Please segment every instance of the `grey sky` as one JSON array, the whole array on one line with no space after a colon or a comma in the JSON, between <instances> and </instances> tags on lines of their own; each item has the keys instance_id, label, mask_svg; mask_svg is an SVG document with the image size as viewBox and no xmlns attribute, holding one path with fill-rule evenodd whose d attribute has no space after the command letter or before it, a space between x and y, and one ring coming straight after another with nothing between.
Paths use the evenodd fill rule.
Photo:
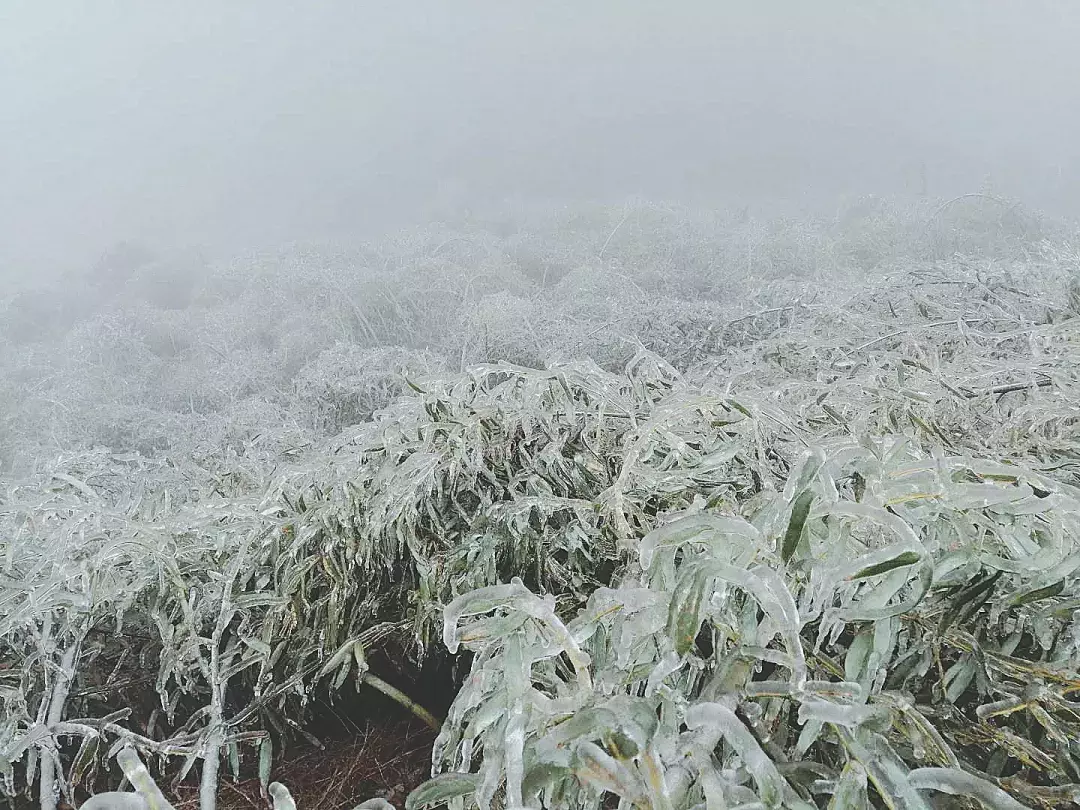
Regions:
<instances>
[{"instance_id":1,"label":"grey sky","mask_svg":"<svg viewBox=\"0 0 1080 810\"><path fill-rule=\"evenodd\" d=\"M216 251L266 246L295 239L349 238L423 220L456 205L504 199L570 201L644 196L694 202L783 199L813 203L844 194L918 192L923 164L932 195L975 190L989 173L997 187L1042 206L1075 212L1080 206L1080 3L941 0L934 2L470 2L353 2L2 0L0 15L0 262L27 270L89 261L111 242L128 237L164 247L202 245Z\"/></svg>"}]
</instances>

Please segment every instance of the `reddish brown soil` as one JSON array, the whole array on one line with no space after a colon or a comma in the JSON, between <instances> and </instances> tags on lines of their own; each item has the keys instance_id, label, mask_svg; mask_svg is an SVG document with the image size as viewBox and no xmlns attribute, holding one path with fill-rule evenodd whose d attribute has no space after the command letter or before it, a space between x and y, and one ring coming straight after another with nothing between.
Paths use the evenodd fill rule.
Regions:
<instances>
[{"instance_id":1,"label":"reddish brown soil","mask_svg":"<svg viewBox=\"0 0 1080 810\"><path fill-rule=\"evenodd\" d=\"M409 723L385 723L365 731L362 736L351 741L327 743L324 750L311 748L289 752L283 760L274 763L270 780L280 782L288 787L300 810L348 810L366 800L380 795L402 809L407 793L429 777L431 748L435 734L425 726ZM271 805L262 795L257 778L233 782L223 764L217 810L266 809ZM195 779L177 788L169 798L178 810L198 810L198 785Z\"/></svg>"}]
</instances>

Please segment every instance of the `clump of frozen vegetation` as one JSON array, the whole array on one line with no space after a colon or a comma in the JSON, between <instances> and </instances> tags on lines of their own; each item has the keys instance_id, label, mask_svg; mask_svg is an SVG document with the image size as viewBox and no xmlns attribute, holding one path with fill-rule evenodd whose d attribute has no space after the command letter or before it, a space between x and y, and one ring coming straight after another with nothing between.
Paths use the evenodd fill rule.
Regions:
<instances>
[{"instance_id":1,"label":"clump of frozen vegetation","mask_svg":"<svg viewBox=\"0 0 1080 810\"><path fill-rule=\"evenodd\" d=\"M892 437L879 441L838 440L806 450L783 489L771 490L746 510L711 507L703 500L637 541L624 572L563 623L552 599L535 596L518 580L460 595L445 609L445 642L475 650L473 668L435 744L435 765L440 774L411 797L414 808L451 799L455 806L602 807L607 793L637 807L867 807L871 795L890 807L930 807L924 791L968 795L993 808L1018 807L1017 798L1057 807L1080 799L1075 773L1079 647L1075 615L1080 490L1029 469L962 456L927 456L908 439ZM1036 773L1062 777L1031 783L1017 773L1017 761Z\"/></svg>"},{"instance_id":2,"label":"clump of frozen vegetation","mask_svg":"<svg viewBox=\"0 0 1080 810\"><path fill-rule=\"evenodd\" d=\"M3 388L9 472L0 504L0 773L5 794L53 808L59 796L96 808L169 807L153 780L199 779L203 810L214 808L220 779L257 774L278 810L294 806L287 788L270 780L281 748L303 734L314 702L355 689L375 688L439 731L431 780L411 793L408 807L496 808L907 807L938 807L942 794L991 807L1060 807L1080 799L1080 259L1067 232L999 201L973 210L974 196L908 214L872 200L833 223L732 220L649 207L575 214L557 227L435 232L363 250L262 263L257 285L235 266L202 273L180 309L154 310L171 287L143 273L100 310L42 342L6 329L1 345ZM417 667L428 656L454 655L468 673L445 720L370 660L375 650ZM114 759L138 793L111 793ZM141 288L155 291L148 306L130 306Z\"/></svg>"}]
</instances>

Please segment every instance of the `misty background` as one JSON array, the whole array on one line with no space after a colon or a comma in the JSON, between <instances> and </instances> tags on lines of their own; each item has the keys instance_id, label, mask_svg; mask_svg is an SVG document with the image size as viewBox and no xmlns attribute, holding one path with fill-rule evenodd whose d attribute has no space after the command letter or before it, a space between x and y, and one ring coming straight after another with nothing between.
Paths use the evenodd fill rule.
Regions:
<instances>
[{"instance_id":1,"label":"misty background","mask_svg":"<svg viewBox=\"0 0 1080 810\"><path fill-rule=\"evenodd\" d=\"M305 3L261 2L48 2L3 0L0 17L0 266L15 276L85 266L119 239L166 249L198 247L217 257L242 249L311 240L351 241L476 208L515 204L615 201L635 196L697 204L826 206L865 193L944 196L988 188L1062 215L1079 209L1080 108L1076 78L1080 73L1080 5L1061 2L514 2Z\"/></svg>"}]
</instances>

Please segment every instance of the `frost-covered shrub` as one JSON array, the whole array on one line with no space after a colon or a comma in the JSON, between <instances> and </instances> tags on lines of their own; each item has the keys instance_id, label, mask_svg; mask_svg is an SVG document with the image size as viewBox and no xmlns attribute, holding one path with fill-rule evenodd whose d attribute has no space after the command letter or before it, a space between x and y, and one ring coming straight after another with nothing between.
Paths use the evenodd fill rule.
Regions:
<instances>
[{"instance_id":1,"label":"frost-covered shrub","mask_svg":"<svg viewBox=\"0 0 1080 810\"><path fill-rule=\"evenodd\" d=\"M836 249L839 255L859 268L869 271L900 260L923 260L928 258L929 240L925 222L932 212L927 206L903 205L895 201L875 196L869 196L853 202L839 213L835 227L837 235Z\"/></svg>"},{"instance_id":2,"label":"frost-covered shrub","mask_svg":"<svg viewBox=\"0 0 1080 810\"><path fill-rule=\"evenodd\" d=\"M127 302L142 301L160 310L184 310L193 303L202 276L205 272L205 265L199 257L177 255L147 263L137 268L126 278L120 291L121 299Z\"/></svg>"},{"instance_id":3,"label":"frost-covered shrub","mask_svg":"<svg viewBox=\"0 0 1080 810\"><path fill-rule=\"evenodd\" d=\"M312 415L316 428L323 433L335 434L346 427L370 420L374 412L384 407L408 389L408 380L419 379L445 367L442 359L432 353L396 347L367 348L341 343L325 350L300 370L294 382L297 401Z\"/></svg>"},{"instance_id":4,"label":"frost-covered shrub","mask_svg":"<svg viewBox=\"0 0 1080 810\"><path fill-rule=\"evenodd\" d=\"M505 362L532 368L543 368L552 347L546 328L547 315L537 303L502 292L484 296L469 308L466 317L466 344L463 351L469 362Z\"/></svg>"},{"instance_id":5,"label":"frost-covered shrub","mask_svg":"<svg viewBox=\"0 0 1080 810\"><path fill-rule=\"evenodd\" d=\"M1028 259L1037 252L1037 247L1044 237L1046 226L1041 216L1024 208L1019 202L988 193L973 193L952 199L937 207L928 217L925 231L930 244L931 257L946 258L956 254L978 257L1020 260Z\"/></svg>"},{"instance_id":6,"label":"frost-covered shrub","mask_svg":"<svg viewBox=\"0 0 1080 810\"><path fill-rule=\"evenodd\" d=\"M615 284L617 276L598 264L594 262L580 266L564 275L545 300L568 317L603 322L619 314L623 305L644 298L643 292L634 289L632 283Z\"/></svg>"}]
</instances>

